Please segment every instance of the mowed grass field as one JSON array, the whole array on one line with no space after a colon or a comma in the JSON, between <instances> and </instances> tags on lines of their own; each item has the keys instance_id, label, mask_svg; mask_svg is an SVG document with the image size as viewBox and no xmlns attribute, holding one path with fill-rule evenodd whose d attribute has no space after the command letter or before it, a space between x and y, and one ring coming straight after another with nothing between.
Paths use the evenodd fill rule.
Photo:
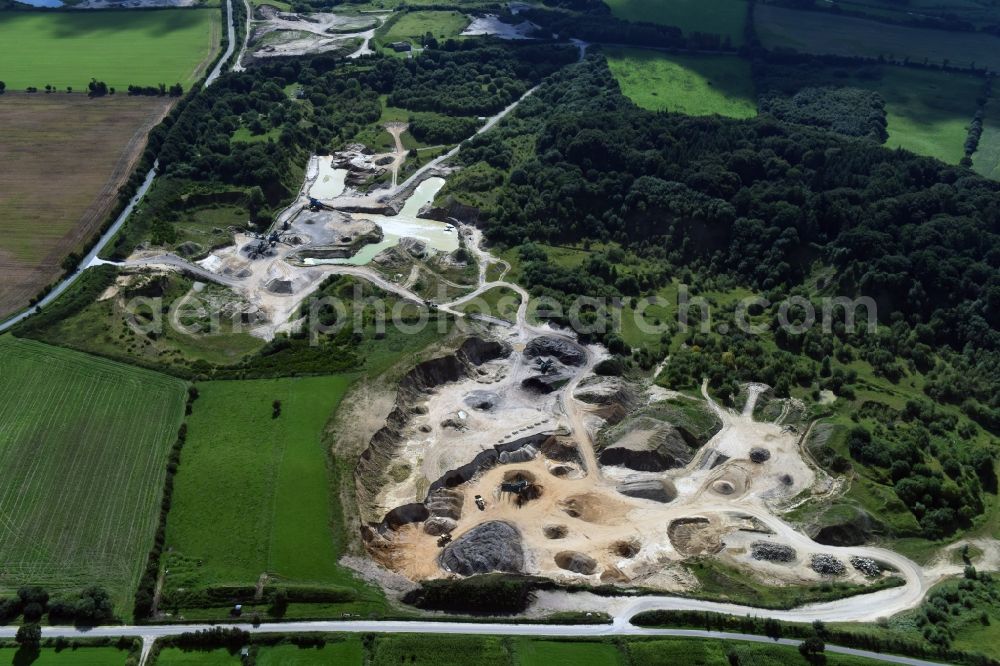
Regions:
<instances>
[{"instance_id":1,"label":"mowed grass field","mask_svg":"<svg viewBox=\"0 0 1000 666\"><path fill-rule=\"evenodd\" d=\"M742 45L747 5L744 0L605 0L606 4L611 8L613 15L624 20L635 22L646 22L674 26L686 33L700 32L728 36L733 47Z\"/></svg>"},{"instance_id":2,"label":"mowed grass field","mask_svg":"<svg viewBox=\"0 0 1000 666\"><path fill-rule=\"evenodd\" d=\"M166 546L167 590L204 588L225 585L254 585L263 572L282 581L339 587L355 587L356 580L337 564L343 535L331 499L332 478L322 440L323 429L352 381L350 376L209 382L197 384L200 395L188 420L188 434L181 465L176 476L172 507L168 517ZM272 418L274 400L281 400L281 416Z\"/></svg>"},{"instance_id":3,"label":"mowed grass field","mask_svg":"<svg viewBox=\"0 0 1000 666\"><path fill-rule=\"evenodd\" d=\"M947 61L953 66L968 67L973 63L980 68L985 66L994 71L1000 70L1000 38L984 33L952 32L895 25L847 16L839 16L831 13L796 10L769 4L758 4L754 14L756 30L763 45L769 49L792 49L804 53L877 58L881 56L894 60L908 58L911 62L941 64Z\"/></svg>"},{"instance_id":4,"label":"mowed grass field","mask_svg":"<svg viewBox=\"0 0 1000 666\"><path fill-rule=\"evenodd\" d=\"M406 634L408 635L380 635L376 637L369 656L369 663L373 666L395 666L401 664L409 664L413 666L436 666L468 664L472 661L478 666L506 666L513 662L504 638L496 636L467 636L437 635L432 637Z\"/></svg>"},{"instance_id":5,"label":"mowed grass field","mask_svg":"<svg viewBox=\"0 0 1000 666\"><path fill-rule=\"evenodd\" d=\"M63 349L4 336L0 340L0 467L3 471L0 498L0 592L35 582L53 591L76 590L92 584L102 585L114 596L119 612L125 612L145 563L156 526L169 449L174 442L184 411L185 384L179 380Z\"/></svg>"},{"instance_id":6,"label":"mowed grass field","mask_svg":"<svg viewBox=\"0 0 1000 666\"><path fill-rule=\"evenodd\" d=\"M93 76L124 93L129 84L148 85L181 83L187 88L204 74L207 65L219 50L221 34L221 11L216 8L198 8L149 11L115 10L68 12L0 12L0 75L7 85L7 90L23 90L31 85L41 90L49 83L61 91L69 86L83 91Z\"/></svg>"},{"instance_id":7,"label":"mowed grass field","mask_svg":"<svg viewBox=\"0 0 1000 666\"><path fill-rule=\"evenodd\" d=\"M691 56L670 55L656 50L609 48L604 50L610 69L618 81L623 93L641 107L652 110L665 110L693 115L707 115L716 114L736 118L754 117L757 113L755 95L749 63L734 56L719 55Z\"/></svg>"},{"instance_id":8,"label":"mowed grass field","mask_svg":"<svg viewBox=\"0 0 1000 666\"><path fill-rule=\"evenodd\" d=\"M118 95L92 100L81 94L7 93L0 96L0 200L3 212L3 232L0 243L0 317L27 306L29 299L62 273L61 262L97 232L115 204L117 191L131 173L144 147L148 131L157 124L172 103L169 99Z\"/></svg>"},{"instance_id":9,"label":"mowed grass field","mask_svg":"<svg viewBox=\"0 0 1000 666\"><path fill-rule=\"evenodd\" d=\"M519 666L619 666L625 663L621 650L614 643L599 641L585 642L552 641L523 639L519 639L515 643Z\"/></svg>"}]
</instances>

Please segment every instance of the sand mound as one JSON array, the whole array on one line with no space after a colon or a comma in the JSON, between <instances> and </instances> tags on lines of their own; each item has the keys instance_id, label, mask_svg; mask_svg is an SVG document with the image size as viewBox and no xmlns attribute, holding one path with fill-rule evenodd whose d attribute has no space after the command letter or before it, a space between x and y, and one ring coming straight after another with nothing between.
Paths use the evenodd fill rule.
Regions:
<instances>
[{"instance_id":1,"label":"sand mound","mask_svg":"<svg viewBox=\"0 0 1000 666\"><path fill-rule=\"evenodd\" d=\"M623 495L650 500L663 503L668 503L676 499L678 492L672 481L668 479L646 479L629 477L617 485L616 490Z\"/></svg>"},{"instance_id":2,"label":"sand mound","mask_svg":"<svg viewBox=\"0 0 1000 666\"><path fill-rule=\"evenodd\" d=\"M612 504L608 498L588 493L580 495L570 496L559 502L559 507L569 516L586 522L607 525L619 524L624 518L625 512L621 504Z\"/></svg>"},{"instance_id":3,"label":"sand mound","mask_svg":"<svg viewBox=\"0 0 1000 666\"><path fill-rule=\"evenodd\" d=\"M546 525L543 529L543 533L547 539L560 539L565 538L568 534L568 528L564 525L555 524L551 525Z\"/></svg>"},{"instance_id":4,"label":"sand mound","mask_svg":"<svg viewBox=\"0 0 1000 666\"><path fill-rule=\"evenodd\" d=\"M740 467L731 464L720 470L715 479L709 482L708 489L711 493L725 497L735 498L745 494L750 484L749 474Z\"/></svg>"},{"instance_id":5,"label":"sand mound","mask_svg":"<svg viewBox=\"0 0 1000 666\"><path fill-rule=\"evenodd\" d=\"M620 540L613 543L609 549L611 553L623 558L631 558L638 554L640 550L640 543L634 539L630 539L628 540Z\"/></svg>"},{"instance_id":6,"label":"sand mound","mask_svg":"<svg viewBox=\"0 0 1000 666\"><path fill-rule=\"evenodd\" d=\"M712 490L718 494L725 495L731 495L735 493L735 488L732 482L728 480L720 480L712 483Z\"/></svg>"},{"instance_id":7,"label":"sand mound","mask_svg":"<svg viewBox=\"0 0 1000 666\"><path fill-rule=\"evenodd\" d=\"M597 563L595 559L583 553L575 551L561 551L555 555L555 562L560 568L577 573L585 575L591 575L596 572L597 567Z\"/></svg>"},{"instance_id":8,"label":"sand mound","mask_svg":"<svg viewBox=\"0 0 1000 666\"><path fill-rule=\"evenodd\" d=\"M713 554L722 550L723 546L720 530L715 527L709 519L702 517L677 518L669 524L668 531L668 536L675 549L680 553L687 556L709 554Z\"/></svg>"}]
</instances>

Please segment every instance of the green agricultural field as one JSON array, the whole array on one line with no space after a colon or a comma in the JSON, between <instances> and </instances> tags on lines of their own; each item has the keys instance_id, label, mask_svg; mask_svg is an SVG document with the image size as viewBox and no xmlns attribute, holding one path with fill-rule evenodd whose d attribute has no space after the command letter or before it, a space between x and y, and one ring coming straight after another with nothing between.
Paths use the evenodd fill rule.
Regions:
<instances>
[{"instance_id":1,"label":"green agricultural field","mask_svg":"<svg viewBox=\"0 0 1000 666\"><path fill-rule=\"evenodd\" d=\"M643 108L684 113L690 115L707 115L716 114L736 118L752 117L756 115L756 103L749 63L734 56L678 56L652 50L632 49L606 49L609 67L621 86L623 93Z\"/></svg>"},{"instance_id":2,"label":"green agricultural field","mask_svg":"<svg viewBox=\"0 0 1000 666\"><path fill-rule=\"evenodd\" d=\"M5 481L0 490L0 591L36 582L55 592L100 584L110 591L120 612L137 585L155 530L168 453L182 419L185 389L182 381L82 354L8 336L0 339L0 464Z\"/></svg>"},{"instance_id":3,"label":"green agricultural field","mask_svg":"<svg viewBox=\"0 0 1000 666\"><path fill-rule=\"evenodd\" d=\"M901 22L912 20L912 13L933 17L943 17L948 19L966 21L980 27L995 24L1000 17L1000 7L986 0L981 2L974 0L909 0L905 5L889 0L842 0L836 3L836 7L847 11L864 14L877 19L888 19Z\"/></svg>"},{"instance_id":4,"label":"green agricultural field","mask_svg":"<svg viewBox=\"0 0 1000 666\"><path fill-rule=\"evenodd\" d=\"M954 66L968 67L973 63L980 68L986 66L995 71L1000 70L1000 38L986 33L953 32L896 25L824 12L801 11L770 4L758 4L754 16L757 33L763 45L769 49L791 49L804 53L876 58L883 57L897 61L928 62L934 64L949 63Z\"/></svg>"},{"instance_id":5,"label":"green agricultural field","mask_svg":"<svg viewBox=\"0 0 1000 666\"><path fill-rule=\"evenodd\" d=\"M219 49L221 30L221 13L219 9L199 8L150 11L104 10L97 12L0 12L0 70L9 90L22 90L32 85L40 89L49 84L62 91L69 86L84 91L91 78L96 78L123 92L129 84L151 85L181 83L187 88L204 74L207 66Z\"/></svg>"},{"instance_id":6,"label":"green agricultural field","mask_svg":"<svg viewBox=\"0 0 1000 666\"><path fill-rule=\"evenodd\" d=\"M885 144L890 147L900 147L916 153L934 157L956 165L964 155L964 144L967 134L967 128L976 111L976 100L982 91L982 80L974 76L885 66L882 79L877 88L886 101L889 138Z\"/></svg>"},{"instance_id":7,"label":"green agricultural field","mask_svg":"<svg viewBox=\"0 0 1000 666\"><path fill-rule=\"evenodd\" d=\"M696 32L718 34L729 38L733 46L742 46L744 25L748 5L742 0L604 0L615 16L622 19L635 22L648 22L678 27L687 34Z\"/></svg>"},{"instance_id":8,"label":"green agricultural field","mask_svg":"<svg viewBox=\"0 0 1000 666\"><path fill-rule=\"evenodd\" d=\"M419 47L424 36L429 32L437 39L441 40L457 36L465 29L469 22L468 16L458 11L438 11L423 11L407 12L394 21L388 24L387 28L379 31L379 41L385 45L399 41L408 41L416 47Z\"/></svg>"},{"instance_id":9,"label":"green agricultural field","mask_svg":"<svg viewBox=\"0 0 1000 666\"><path fill-rule=\"evenodd\" d=\"M968 127L978 109L978 99L983 94L984 80L977 75L885 65L864 67L849 75L841 68L816 69L807 73L805 86L842 86L868 89L877 92L885 101L888 138L885 145L891 148L901 148L956 164L962 159ZM984 134L983 148L989 149L990 139Z\"/></svg>"},{"instance_id":10,"label":"green agricultural field","mask_svg":"<svg viewBox=\"0 0 1000 666\"><path fill-rule=\"evenodd\" d=\"M323 666L331 664L346 666L359 666L364 663L364 647L359 637L351 636L341 640L329 642L319 648L311 647L303 648L290 644L260 647L257 653L255 663L259 666ZM186 652L176 648L163 649L155 662L157 666L216 666L242 664L239 653L234 655L223 649Z\"/></svg>"},{"instance_id":11,"label":"green agricultural field","mask_svg":"<svg viewBox=\"0 0 1000 666\"><path fill-rule=\"evenodd\" d=\"M185 651L178 648L168 648L161 650L155 662L156 666L226 666L243 663L239 654L233 654L224 649L200 651Z\"/></svg>"},{"instance_id":12,"label":"green agricultural field","mask_svg":"<svg viewBox=\"0 0 1000 666\"><path fill-rule=\"evenodd\" d=\"M791 664L807 664L795 647L769 644L732 641L674 638L665 639L634 640L627 643L627 651L632 663L647 666L670 666L683 663L687 666L712 666L731 663L748 664L755 666L787 666ZM829 666L870 666L880 662L864 658L830 653L825 654L825 663ZM737 655L736 663L730 659L729 654Z\"/></svg>"},{"instance_id":13,"label":"green agricultural field","mask_svg":"<svg viewBox=\"0 0 1000 666\"><path fill-rule=\"evenodd\" d=\"M267 6L271 6L283 11L292 11L291 4L278 0L252 0L251 3L254 7Z\"/></svg>"},{"instance_id":14,"label":"green agricultural field","mask_svg":"<svg viewBox=\"0 0 1000 666\"><path fill-rule=\"evenodd\" d=\"M973 166L976 171L986 177L1000 181L1000 100L992 98L987 105L983 125L983 130L977 150L973 155Z\"/></svg>"},{"instance_id":15,"label":"green agricultural field","mask_svg":"<svg viewBox=\"0 0 1000 666\"><path fill-rule=\"evenodd\" d=\"M623 655L615 644L608 642L580 642L519 639L516 644L516 650L520 666L617 666L623 663Z\"/></svg>"},{"instance_id":16,"label":"green agricultural field","mask_svg":"<svg viewBox=\"0 0 1000 666\"><path fill-rule=\"evenodd\" d=\"M168 517L165 566L169 571L164 588L168 606L189 604L190 598L176 594L178 589L195 590L228 585L255 585L263 572L280 583L356 589L360 584L337 564L343 537L339 511L333 509L330 490L333 484L321 438L325 427L351 381L350 375L287 379L208 382L197 384L200 395L188 420L188 435L181 466L176 476L172 510ZM275 400L281 401L280 415L273 417Z\"/></svg>"},{"instance_id":17,"label":"green agricultural field","mask_svg":"<svg viewBox=\"0 0 1000 666\"><path fill-rule=\"evenodd\" d=\"M373 666L395 666L401 664L410 664L414 666L467 666L470 662L470 657L474 655L475 666L505 666L512 663L503 638L494 636L464 636L442 635L429 636L407 635L379 635L375 640L371 650L369 663Z\"/></svg>"},{"instance_id":18,"label":"green agricultural field","mask_svg":"<svg viewBox=\"0 0 1000 666\"><path fill-rule=\"evenodd\" d=\"M257 664L261 666L308 666L326 664L393 666L404 664L415 666L465 666L473 663L477 666L619 666L627 663L653 666L679 664L695 666L715 666L731 663L729 655L736 654L740 664L759 666L785 666L789 664L807 664L794 646L773 645L769 642L725 641L690 638L629 639L618 644L612 641L550 640L499 636L413 635L376 634L366 650L360 638L338 636L319 648L302 648L289 644L255 647ZM241 663L240 656L223 650L185 652L175 647L161 650L155 666L224 666ZM864 658L827 653L826 658L829 666L867 666L878 663Z\"/></svg>"},{"instance_id":19,"label":"green agricultural field","mask_svg":"<svg viewBox=\"0 0 1000 666\"><path fill-rule=\"evenodd\" d=\"M329 642L321 648L301 648L294 645L281 645L273 647L262 648L258 654L256 662L258 666L303 666L335 664L341 664L345 666L359 666L364 663L364 648L360 638L352 636L338 642Z\"/></svg>"},{"instance_id":20,"label":"green agricultural field","mask_svg":"<svg viewBox=\"0 0 1000 666\"><path fill-rule=\"evenodd\" d=\"M831 70L828 76L829 85L850 86L877 91L885 101L889 137L885 145L894 148L903 148L919 154L935 157L951 164L957 164L963 156L968 126L977 109L977 98L982 94L983 80L973 75L891 66L872 68L872 76L839 77ZM985 147L989 146L989 139L984 132Z\"/></svg>"},{"instance_id":21,"label":"green agricultural field","mask_svg":"<svg viewBox=\"0 0 1000 666\"><path fill-rule=\"evenodd\" d=\"M51 648L42 648L36 658L29 660L15 648L0 648L0 664L30 664L34 666L123 666L129 656L128 652L119 650L113 647L85 647L81 648L58 650Z\"/></svg>"}]
</instances>

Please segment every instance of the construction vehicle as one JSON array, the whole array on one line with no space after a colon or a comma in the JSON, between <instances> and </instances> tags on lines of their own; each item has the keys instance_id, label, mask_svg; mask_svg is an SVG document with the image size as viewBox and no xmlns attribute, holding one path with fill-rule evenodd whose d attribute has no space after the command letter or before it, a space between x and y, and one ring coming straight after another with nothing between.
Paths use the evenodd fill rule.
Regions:
<instances>
[{"instance_id":1,"label":"construction vehicle","mask_svg":"<svg viewBox=\"0 0 1000 666\"><path fill-rule=\"evenodd\" d=\"M440 536L437 541L437 546L441 548L445 547L449 543L452 541L452 537L450 533L447 533Z\"/></svg>"},{"instance_id":2,"label":"construction vehicle","mask_svg":"<svg viewBox=\"0 0 1000 666\"><path fill-rule=\"evenodd\" d=\"M528 480L521 479L521 480L510 482L502 482L501 487L501 492L520 495L526 491L529 485Z\"/></svg>"},{"instance_id":3,"label":"construction vehicle","mask_svg":"<svg viewBox=\"0 0 1000 666\"><path fill-rule=\"evenodd\" d=\"M477 494L474 499L477 507L480 511L484 511L486 507L486 503L482 496Z\"/></svg>"},{"instance_id":4,"label":"construction vehicle","mask_svg":"<svg viewBox=\"0 0 1000 666\"><path fill-rule=\"evenodd\" d=\"M249 246L247 251L251 259L256 259L269 255L271 250L271 244L265 239L259 239L257 243Z\"/></svg>"},{"instance_id":5,"label":"construction vehicle","mask_svg":"<svg viewBox=\"0 0 1000 666\"><path fill-rule=\"evenodd\" d=\"M324 203L313 197L309 197L309 206L310 210L314 211L323 210L334 210L332 207Z\"/></svg>"},{"instance_id":6,"label":"construction vehicle","mask_svg":"<svg viewBox=\"0 0 1000 666\"><path fill-rule=\"evenodd\" d=\"M555 362L551 359L547 358L543 358L538 361L537 366L538 370L543 374L548 374L552 372L555 368Z\"/></svg>"},{"instance_id":7,"label":"construction vehicle","mask_svg":"<svg viewBox=\"0 0 1000 666\"><path fill-rule=\"evenodd\" d=\"M257 239L257 243L247 247L247 252L251 259L256 259L261 257L270 256L272 249L279 243L288 245L291 244L285 234L276 230L269 233L260 233L248 230L244 233L252 238Z\"/></svg>"}]
</instances>

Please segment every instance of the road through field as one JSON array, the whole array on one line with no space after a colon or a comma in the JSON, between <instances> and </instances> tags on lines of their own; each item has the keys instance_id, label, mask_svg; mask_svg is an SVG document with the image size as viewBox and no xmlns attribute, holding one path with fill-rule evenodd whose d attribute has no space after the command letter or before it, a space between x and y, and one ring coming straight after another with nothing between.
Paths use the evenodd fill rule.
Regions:
<instances>
[{"instance_id":1,"label":"road through field","mask_svg":"<svg viewBox=\"0 0 1000 666\"><path fill-rule=\"evenodd\" d=\"M625 617L616 617L613 623L597 625L564 625L442 622L424 621L323 621L226 625L193 624L175 625L112 626L83 629L72 627L42 627L43 638L65 638L139 636L143 642L142 663L145 663L154 642L158 639L219 627L235 627L251 633L390 633L433 634L589 638L615 636L654 637L679 637L742 641L796 646L802 641L790 639L773 639L760 635L688 629L654 629L633 626ZM825 652L857 656L887 663L915 666L940 666L940 662L874 652L827 644ZM0 638L12 638L16 632L16 627L0 627Z\"/></svg>"},{"instance_id":2,"label":"road through field","mask_svg":"<svg viewBox=\"0 0 1000 666\"><path fill-rule=\"evenodd\" d=\"M218 61L216 65L206 78L204 84L205 87L210 86L219 76L228 62L235 48L235 18L233 15L233 9L232 0L227 0L226 4L227 10L227 46L225 51ZM238 57L233 69L237 71L240 58ZM240 50L241 56L245 45L245 41Z\"/></svg>"}]
</instances>

